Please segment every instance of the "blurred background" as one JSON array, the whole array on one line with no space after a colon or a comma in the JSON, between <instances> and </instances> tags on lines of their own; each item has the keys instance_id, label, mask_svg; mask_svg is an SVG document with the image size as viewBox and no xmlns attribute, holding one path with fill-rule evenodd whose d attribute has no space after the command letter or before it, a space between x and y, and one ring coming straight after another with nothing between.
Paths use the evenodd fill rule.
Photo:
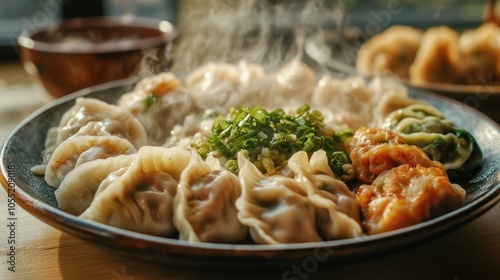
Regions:
<instances>
[{"instance_id":1,"label":"blurred background","mask_svg":"<svg viewBox=\"0 0 500 280\"><path fill-rule=\"evenodd\" d=\"M200 0L65 0L18 0L14 1L6 0L0 0L0 61L17 60L16 40L23 28L37 27L54 23L66 18L100 16L120 16L129 14L134 16L167 20L175 25L179 23L190 24L182 20L182 12L188 12L193 9L204 10L210 1ZM436 1L432 0L375 0L371 1L355 0L341 0L345 10L345 21L352 26L362 26L370 16L370 12L385 9L391 4L400 6L403 10L391 18L390 25L399 24L411 25L424 28L430 26L445 24L458 29L474 28L483 20L485 1L453 0ZM292 8L289 12L292 19L298 15L308 0L293 0L289 1L269 0L262 0L274 5L284 1ZM220 0L221 3L232 1Z\"/></svg>"},{"instance_id":2,"label":"blurred background","mask_svg":"<svg viewBox=\"0 0 500 280\"><path fill-rule=\"evenodd\" d=\"M450 0L375 0L371 1L359 0L310 1L304 0L283 1L277 0L251 0L247 1L227 0L88 0L15 0L0 0L0 86L31 82L20 63L17 42L18 35L25 29L31 29L53 24L64 19L80 17L113 16L130 16L166 20L172 23L178 30L181 38L195 37L201 34L210 34L213 25L203 23L203 16L213 16L217 11L243 3L265 3L269 7L276 7L268 16L272 31L269 36L282 37L299 23L307 22L309 28L316 30L324 28L334 30L346 27L353 27L362 30L366 29L367 19L375 20L380 28L386 28L392 25L400 24L411 25L422 28L445 24L459 30L463 30L477 27L483 21L486 1ZM220 42L206 43L198 41L187 48L179 48L191 54L195 52L205 54L210 50L202 48L208 44L216 45ZM232 28L231 33L241 29L258 15L244 14L246 21L232 26L219 26L218 33L224 35L225 28ZM304 20L302 13L305 7L312 2L319 2L330 8L313 10L312 16ZM384 18L383 12L391 9L398 12L390 13L390 20ZM213 47L212 51L230 47L238 47L230 42L227 46ZM286 41L281 45L289 46L294 44ZM219 18L215 18L215 23L223 22ZM229 14L221 14L222 19ZM185 67L193 67L192 63ZM322 13L316 16L316 12Z\"/></svg>"}]
</instances>

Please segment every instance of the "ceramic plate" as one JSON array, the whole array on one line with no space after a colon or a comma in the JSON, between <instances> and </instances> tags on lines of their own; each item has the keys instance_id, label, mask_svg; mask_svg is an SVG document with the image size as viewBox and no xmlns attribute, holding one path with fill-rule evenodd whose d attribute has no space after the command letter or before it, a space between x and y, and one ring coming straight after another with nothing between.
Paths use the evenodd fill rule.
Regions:
<instances>
[{"instance_id":1,"label":"ceramic plate","mask_svg":"<svg viewBox=\"0 0 500 280\"><path fill-rule=\"evenodd\" d=\"M441 110L450 119L473 134L476 138L484 154L484 163L482 168L473 178L462 184L467 191L465 203L461 208L440 217L417 225L386 233L354 239L285 245L240 245L201 243L194 243L136 233L80 219L58 209L53 190L43 179L32 174L29 169L42 161L42 151L48 127L57 125L62 114L74 104L76 98L80 96L92 97L113 103L124 93L132 89L135 82L128 80L115 82L84 90L55 101L40 109L20 124L8 137L1 151L1 180L4 188L8 189L7 177L14 171L17 203L37 218L67 233L113 248L120 252L151 261L161 262L172 266L179 265L215 269L223 267L227 269L260 268L280 268L285 267L309 257L320 257L323 262L338 262L361 258L384 253L418 243L464 224L477 217L495 205L500 199L500 146L496 143L500 137L500 129L497 124L478 112L451 100L413 88L409 89L414 98L425 100Z\"/></svg>"}]
</instances>

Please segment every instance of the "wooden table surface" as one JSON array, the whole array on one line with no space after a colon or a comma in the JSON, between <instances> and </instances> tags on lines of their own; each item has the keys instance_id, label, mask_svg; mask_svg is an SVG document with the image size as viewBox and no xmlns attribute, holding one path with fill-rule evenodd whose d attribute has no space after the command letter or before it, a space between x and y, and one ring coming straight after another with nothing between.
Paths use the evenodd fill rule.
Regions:
<instances>
[{"instance_id":1,"label":"wooden table surface","mask_svg":"<svg viewBox=\"0 0 500 280\"><path fill-rule=\"evenodd\" d=\"M7 215L7 193L0 190L0 279L110 279L117 280L150 279L374 279L427 279L450 280L477 279L500 279L500 204L475 220L455 230L420 244L395 252L391 252L365 261L356 261L340 266L323 267L319 270L306 274L297 274L284 277L284 271L268 272L259 272L258 267L252 275L223 271L196 271L184 269L180 267L165 267L120 255L108 249L80 239L53 228L35 218L18 206L16 210L16 231L15 272L9 271L9 247L8 240L9 234ZM4 140L10 130L27 115L45 102L31 84L12 85L4 81L4 88L0 90L0 144ZM8 66L10 74L14 70L19 71L18 65ZM0 78L5 77L0 66Z\"/></svg>"}]
</instances>

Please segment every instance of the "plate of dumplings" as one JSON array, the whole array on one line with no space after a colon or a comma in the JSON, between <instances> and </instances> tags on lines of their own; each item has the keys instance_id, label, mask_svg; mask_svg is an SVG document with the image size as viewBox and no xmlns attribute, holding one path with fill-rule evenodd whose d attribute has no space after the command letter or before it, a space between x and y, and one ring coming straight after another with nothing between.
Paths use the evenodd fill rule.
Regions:
<instances>
[{"instance_id":1,"label":"plate of dumplings","mask_svg":"<svg viewBox=\"0 0 500 280\"><path fill-rule=\"evenodd\" d=\"M34 113L15 128L5 142L0 154L2 175L0 179L5 189L9 187L9 173L15 167L16 200L18 204L40 220L70 234L143 260L174 266L181 264L199 268L227 267L229 262L234 269L250 269L259 268L282 269L299 262L306 258L320 254L325 262L336 262L364 258L396 249L436 236L461 225L477 217L495 205L500 198L500 183L498 175L500 168L500 149L491 139L500 138L500 129L496 124L475 110L448 99L413 88L409 89L409 97L429 103L451 118L454 123L472 133L483 152L483 163L478 172L461 184L467 190L462 207L440 216L408 227L372 235L362 235L358 237L283 244L276 242L256 242L244 237L248 235L247 228L240 226L222 228L224 236L237 237L235 243L225 242L210 237L210 230L205 236L193 235L193 228L184 229L189 226L184 216L174 216L174 229L171 223L165 223L166 217L151 215L134 207L146 201L155 209L167 205L177 205L174 211L185 213L185 209L194 205L188 201L194 196L206 196L203 190L196 192L188 188L177 188L177 192L184 194L181 199L172 200L172 194L177 186L176 181L188 181L192 186L197 184L196 177L209 171L216 163L202 160L197 155L173 148L166 152L160 147L143 147L146 133L135 121L111 108L102 111L114 120L101 124L86 120L90 125L85 128L99 134L99 140L78 138L89 145L112 143L113 149L88 149L78 160L102 153L108 153L113 156L105 160L108 167L114 170L105 180L103 175L107 172L98 161L81 163L80 173L89 175L73 177L65 173L64 180L55 173L46 168L46 177L37 175L36 166L45 161L47 141L50 129L62 122L76 124L85 110L94 110L104 103L115 104L127 93L133 92L138 86L137 80L122 80L86 89L54 101ZM115 192L123 180L137 181L140 174L163 167L168 168L172 173L144 179L150 187L135 184L136 190L129 194L126 188L120 193ZM106 194L105 199L91 201L86 199L95 178L102 182L97 191ZM207 178L208 182L219 180L231 183L238 179L226 171L214 172L214 178ZM136 104L132 95L122 100L138 105L139 112L149 106L151 96L147 95ZM239 193L223 188L217 190L223 201L235 201ZM207 215L202 213L203 225L215 225L224 215ZM265 205L265 200L240 208L250 212L261 211ZM85 148L83 144L65 140L68 150L74 152ZM240 165L251 174L260 174L255 169L240 156ZM58 190L53 186L61 186L75 180L74 186L90 186L85 188ZM170 232L169 237L140 232L147 227L154 233ZM56 142L75 132L60 130ZM172 77L163 77L170 83L161 83L163 89L170 89ZM62 206L57 199L62 196L66 197L65 201L75 202ZM108 135L103 126L114 131L115 136ZM216 203L204 206L216 209L222 204ZM251 180L266 180L260 176L254 175ZM157 184L158 177L163 182L175 182L171 184ZM253 221L252 216L243 214L243 218ZM180 112L168 108L167 114ZM188 166L185 173L180 170L180 166ZM72 157L61 152L60 158ZM169 93L172 98L183 97ZM295 236L307 235L305 231ZM122 204L113 207L120 200ZM115 224L125 225L118 228ZM198 242L203 239L209 242Z\"/></svg>"}]
</instances>

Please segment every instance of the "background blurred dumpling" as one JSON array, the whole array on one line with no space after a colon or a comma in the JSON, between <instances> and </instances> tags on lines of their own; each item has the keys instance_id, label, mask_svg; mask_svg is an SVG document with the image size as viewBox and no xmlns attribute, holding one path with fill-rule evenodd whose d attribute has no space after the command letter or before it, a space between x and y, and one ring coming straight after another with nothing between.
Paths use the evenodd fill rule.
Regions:
<instances>
[{"instance_id":1,"label":"background blurred dumpling","mask_svg":"<svg viewBox=\"0 0 500 280\"><path fill-rule=\"evenodd\" d=\"M464 32L459 41L459 47L461 54L460 70L465 83L470 84L488 84L500 81L500 28L495 24L490 22L482 25L475 29Z\"/></svg>"},{"instance_id":2,"label":"background blurred dumpling","mask_svg":"<svg viewBox=\"0 0 500 280\"><path fill-rule=\"evenodd\" d=\"M422 41L414 62L410 68L410 82L417 84L423 84L431 82L436 83L456 83L460 80L458 71L460 58L458 46L459 33L449 27L443 26L430 28L423 34Z\"/></svg>"},{"instance_id":3,"label":"background blurred dumpling","mask_svg":"<svg viewBox=\"0 0 500 280\"><path fill-rule=\"evenodd\" d=\"M359 49L357 60L357 69L364 73L371 75L378 73L390 72L402 78L409 78L409 70L410 66L414 60L417 52L419 48L423 32L421 30L408 26L395 25L389 28L382 33L374 36L365 44Z\"/></svg>"}]
</instances>

